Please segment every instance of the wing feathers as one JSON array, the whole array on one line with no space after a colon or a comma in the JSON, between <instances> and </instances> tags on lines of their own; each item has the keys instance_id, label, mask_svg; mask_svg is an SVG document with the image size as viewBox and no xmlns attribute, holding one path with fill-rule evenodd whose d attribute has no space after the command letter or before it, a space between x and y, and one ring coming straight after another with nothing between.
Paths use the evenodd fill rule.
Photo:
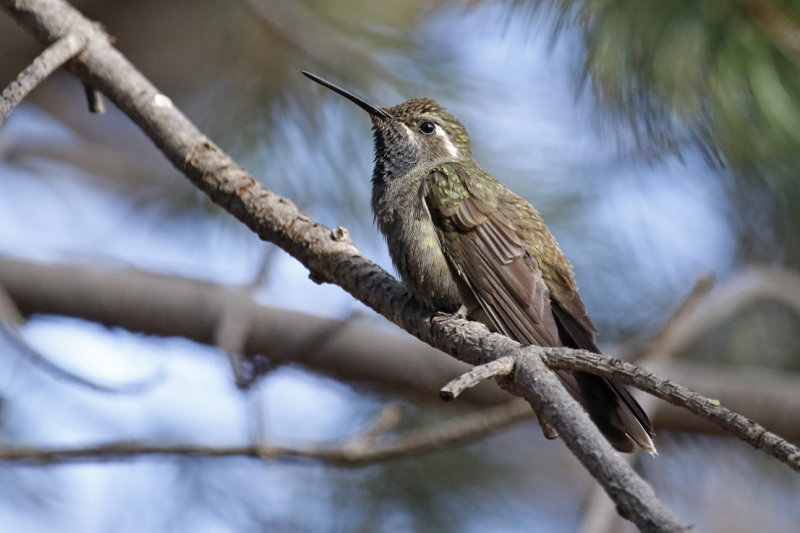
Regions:
<instances>
[{"instance_id":1,"label":"wing feathers","mask_svg":"<svg viewBox=\"0 0 800 533\"><path fill-rule=\"evenodd\" d=\"M469 182L463 164L449 163L433 171L429 176L429 187L438 187L435 194L426 194L425 199L446 257L469 287L496 330L522 343L544 346L572 346L600 353L594 339L594 329L577 292L569 263L557 253L553 261L545 263L547 278L543 277L539 262L547 259L537 256L537 261L533 261L518 232L544 231L543 239L552 238L534 210L521 213L533 219L522 223L531 225L517 229L505 215L499 200L485 187ZM581 399L595 422L618 450L631 452L633 445L631 438L648 451L654 452L652 427L645 413L624 387L614 382L590 374L558 372L572 394ZM557 246L554 241L540 245ZM485 180L493 179L484 173Z\"/></svg>"},{"instance_id":2,"label":"wing feathers","mask_svg":"<svg viewBox=\"0 0 800 533\"><path fill-rule=\"evenodd\" d=\"M548 296L547 288L538 272L531 268L524 256L525 250L503 239L492 227L492 217L469 233L458 236L459 243L455 248L459 251L452 254L457 264L464 266L463 270L468 282L480 301L492 306L492 311L488 314L500 320L493 325L508 335L522 342L551 346L558 345L558 330L551 313L545 313Z\"/></svg>"}]
</instances>

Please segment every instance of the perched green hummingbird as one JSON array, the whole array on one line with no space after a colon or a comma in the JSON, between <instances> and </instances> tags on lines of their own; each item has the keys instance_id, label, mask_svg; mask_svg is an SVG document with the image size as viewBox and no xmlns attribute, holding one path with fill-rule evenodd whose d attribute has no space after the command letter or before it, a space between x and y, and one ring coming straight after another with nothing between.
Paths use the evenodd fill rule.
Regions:
<instances>
[{"instance_id":1,"label":"perched green hummingbird","mask_svg":"<svg viewBox=\"0 0 800 533\"><path fill-rule=\"evenodd\" d=\"M600 353L595 341L595 328L578 293L571 266L535 208L484 171L471 156L470 137L462 123L431 98L415 98L390 108L382 108L316 75L302 71L304 75L354 102L370 114L375 146L375 164L372 180L372 208L377 225L385 237L394 264L410 294L432 311L463 314L523 344L551 347L566 346ZM623 386L611 380L583 372L558 371L559 377L613 446L620 451L633 452L635 443L655 455L652 425L643 409Z\"/></svg>"}]
</instances>

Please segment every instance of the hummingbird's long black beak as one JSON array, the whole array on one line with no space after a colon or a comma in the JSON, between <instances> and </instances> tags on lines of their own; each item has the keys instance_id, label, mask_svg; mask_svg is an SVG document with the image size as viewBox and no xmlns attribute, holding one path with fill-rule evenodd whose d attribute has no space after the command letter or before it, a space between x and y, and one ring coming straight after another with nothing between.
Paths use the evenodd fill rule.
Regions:
<instances>
[{"instance_id":1,"label":"hummingbird's long black beak","mask_svg":"<svg viewBox=\"0 0 800 533\"><path fill-rule=\"evenodd\" d=\"M345 97L366 111L371 115L378 116L383 118L394 119L395 117L386 110L373 104L364 98L359 96L336 85L316 75L306 71L300 71L303 75Z\"/></svg>"}]
</instances>

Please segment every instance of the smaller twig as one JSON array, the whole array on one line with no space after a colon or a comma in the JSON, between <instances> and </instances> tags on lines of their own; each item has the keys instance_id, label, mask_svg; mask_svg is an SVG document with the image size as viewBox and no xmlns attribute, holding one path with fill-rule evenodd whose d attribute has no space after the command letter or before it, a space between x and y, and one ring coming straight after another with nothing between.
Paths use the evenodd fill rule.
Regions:
<instances>
[{"instance_id":1,"label":"smaller twig","mask_svg":"<svg viewBox=\"0 0 800 533\"><path fill-rule=\"evenodd\" d=\"M239 389L246 389L252 384L254 377L245 375L242 362L242 354L244 350L244 345L250 332L251 324L251 318L242 310L242 306L238 306L238 298L226 298L220 310L216 329L214 333L214 344L224 351L229 360L236 385Z\"/></svg>"},{"instance_id":2,"label":"smaller twig","mask_svg":"<svg viewBox=\"0 0 800 533\"><path fill-rule=\"evenodd\" d=\"M252 328L252 316L248 315L245 310L250 310L250 306L243 305L242 298L226 298L220 312L214 339L215 344L225 351L230 363L237 387L241 389L248 389L264 371L257 363L253 363L248 373L245 369L244 358L244 349ZM239 288L237 295L248 299L248 303L252 298L252 294L258 287L266 282L270 266L276 256L276 250L280 249L274 246L268 247L259 267L258 271L251 282Z\"/></svg>"},{"instance_id":3,"label":"smaller twig","mask_svg":"<svg viewBox=\"0 0 800 533\"><path fill-rule=\"evenodd\" d=\"M87 100L89 111L96 114L102 114L106 112L104 101L100 92L92 86L84 82L83 86Z\"/></svg>"},{"instance_id":4,"label":"smaller twig","mask_svg":"<svg viewBox=\"0 0 800 533\"><path fill-rule=\"evenodd\" d=\"M665 329L669 328L670 322L677 320L685 316L689 316L697 307L702 299L710 292L714 285L715 277L713 273L708 273L699 277L692 288L689 293L673 314L672 318L666 324Z\"/></svg>"},{"instance_id":5,"label":"smaller twig","mask_svg":"<svg viewBox=\"0 0 800 533\"><path fill-rule=\"evenodd\" d=\"M138 381L117 386L104 385L78 375L61 367L52 361L29 345L10 324L0 321L0 337L12 347L16 352L33 366L57 379L83 387L93 391L108 394L138 394L151 388L163 378L162 372L157 371L151 376Z\"/></svg>"},{"instance_id":6,"label":"smaller twig","mask_svg":"<svg viewBox=\"0 0 800 533\"><path fill-rule=\"evenodd\" d=\"M719 287L703 299L701 307L695 313L681 313L681 320L673 320L669 328L669 335L661 336L658 343L658 350L671 353L679 351L694 342L711 329L727 320L737 311L755 301L764 299L777 302L796 315L800 317L800 275L794 271L771 267L751 267Z\"/></svg>"},{"instance_id":7,"label":"smaller twig","mask_svg":"<svg viewBox=\"0 0 800 533\"><path fill-rule=\"evenodd\" d=\"M280 255L279 252L282 250L278 247L273 245L269 245L264 249L264 253L260 261L258 269L253 278L246 288L252 291L257 289L260 287L269 285L270 279L270 275L274 269L274 264L276 260Z\"/></svg>"},{"instance_id":8,"label":"smaller twig","mask_svg":"<svg viewBox=\"0 0 800 533\"><path fill-rule=\"evenodd\" d=\"M452 400L462 393L466 389L474 387L481 382L493 377L506 376L512 372L514 367L514 358L510 356L504 356L485 364L477 366L473 368L459 377L451 381L440 390L440 395L443 400L448 401Z\"/></svg>"},{"instance_id":9,"label":"smaller twig","mask_svg":"<svg viewBox=\"0 0 800 533\"><path fill-rule=\"evenodd\" d=\"M137 382L115 387L100 384L73 373L61 367L36 350L26 342L17 329L24 323L24 317L11 296L7 292L4 287L0 285L0 341L4 341L16 353L38 369L58 379L84 387L94 391L113 394L131 394L138 393L154 385L162 377L157 371L153 376Z\"/></svg>"},{"instance_id":10,"label":"smaller twig","mask_svg":"<svg viewBox=\"0 0 800 533\"><path fill-rule=\"evenodd\" d=\"M34 466L59 464L114 461L152 456L176 456L223 457L242 456L265 460L272 459L303 458L339 466L356 467L425 453L471 441L516 422L531 418L533 413L524 401L514 400L497 406L401 434L390 440L360 449L355 449L344 446L313 446L297 448L262 443L254 445L216 447L190 444L186 445L151 445L128 441L71 448L45 448L0 446L0 462Z\"/></svg>"},{"instance_id":11,"label":"smaller twig","mask_svg":"<svg viewBox=\"0 0 800 533\"><path fill-rule=\"evenodd\" d=\"M625 358L629 361L634 362L646 357L650 358L671 355L670 351L663 349L670 344L670 338L683 322L689 320L702 301L714 286L714 274L707 274L699 277L691 290L669 319L665 323L657 334L643 346L635 350L630 357Z\"/></svg>"},{"instance_id":12,"label":"smaller twig","mask_svg":"<svg viewBox=\"0 0 800 533\"><path fill-rule=\"evenodd\" d=\"M368 428L362 434L354 436L343 447L350 452L360 451L365 450L374 445L376 439L394 427L401 421L403 414L403 410L401 406L393 403L384 407L378 416Z\"/></svg>"},{"instance_id":13,"label":"smaller twig","mask_svg":"<svg viewBox=\"0 0 800 533\"><path fill-rule=\"evenodd\" d=\"M0 95L0 126L2 126L11 111L38 85L60 67L83 50L86 45L86 37L79 33L70 33L55 42L46 49L7 86Z\"/></svg>"},{"instance_id":14,"label":"smaller twig","mask_svg":"<svg viewBox=\"0 0 800 533\"><path fill-rule=\"evenodd\" d=\"M403 414L403 409L401 405L393 403L384 407L373 423L359 439L373 439L395 427L401 421Z\"/></svg>"},{"instance_id":15,"label":"smaller twig","mask_svg":"<svg viewBox=\"0 0 800 533\"><path fill-rule=\"evenodd\" d=\"M746 417L721 406L719 401L706 397L683 386L665 379L652 372L620 360L581 350L569 350L548 348L528 347L538 352L547 366L552 369L579 370L605 377L637 388L709 420L740 439L786 464L796 471L800 471L800 448L766 429L762 426Z\"/></svg>"},{"instance_id":16,"label":"smaller twig","mask_svg":"<svg viewBox=\"0 0 800 533\"><path fill-rule=\"evenodd\" d=\"M246 403L245 408L247 419L247 429L250 441L257 444L262 442L266 433L265 405L261 396L261 388L257 385L246 389L245 394Z\"/></svg>"}]
</instances>

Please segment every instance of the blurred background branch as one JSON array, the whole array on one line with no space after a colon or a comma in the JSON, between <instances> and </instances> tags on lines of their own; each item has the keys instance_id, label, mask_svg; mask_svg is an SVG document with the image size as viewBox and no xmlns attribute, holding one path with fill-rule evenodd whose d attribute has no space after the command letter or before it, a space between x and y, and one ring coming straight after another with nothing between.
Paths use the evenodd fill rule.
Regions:
<instances>
[{"instance_id":1,"label":"blurred background branch","mask_svg":"<svg viewBox=\"0 0 800 533\"><path fill-rule=\"evenodd\" d=\"M363 320L351 319L343 322L261 305L240 288L129 268L123 269L47 264L0 257L0 283L14 288L10 295L25 315L66 315L149 335L184 337L202 343L215 345L214 324L231 307L237 308L243 322L250 324L241 352L250 371L288 364L297 365L343 381L391 391L419 403L439 403L439 388L452 378L466 372L470 367L415 339L371 326ZM800 441L800 428L793 422L800 413L800 376L781 374L765 369L736 369L672 358L658 366L658 372L762 423L766 427L794 442ZM759 298L784 300L789 291L778 295L771 289L776 280L795 280L792 274L771 269L761 272L753 271L731 280L697 303L691 295L689 301L703 321L687 316L684 306L651 345L654 363L667 354L679 353L697 338L717 326L722 319ZM654 418L660 429L717 434L719 429L705 421L685 415L685 411L661 404ZM512 397L487 382L465 391L458 401L477 406L497 405ZM317 339L324 334L324 341L314 343L313 352L309 352L307 339ZM693 324L691 328L684 326L684 320ZM652 362L648 357L639 363Z\"/></svg>"},{"instance_id":2,"label":"blurred background branch","mask_svg":"<svg viewBox=\"0 0 800 533\"><path fill-rule=\"evenodd\" d=\"M311 460L334 466L358 467L428 453L466 443L521 420L529 419L533 414L528 404L518 400L512 400L503 404L434 424L430 426L411 430L389 436L370 434L368 439L361 435L356 435L343 443L295 448L260 442L247 446L218 447L202 445L151 445L134 442L121 442L98 445L83 445L73 448L0 447L0 462L37 466L89 462L115 461L153 456L187 456L212 458L239 456L262 460L286 460L296 458Z\"/></svg>"}]
</instances>

